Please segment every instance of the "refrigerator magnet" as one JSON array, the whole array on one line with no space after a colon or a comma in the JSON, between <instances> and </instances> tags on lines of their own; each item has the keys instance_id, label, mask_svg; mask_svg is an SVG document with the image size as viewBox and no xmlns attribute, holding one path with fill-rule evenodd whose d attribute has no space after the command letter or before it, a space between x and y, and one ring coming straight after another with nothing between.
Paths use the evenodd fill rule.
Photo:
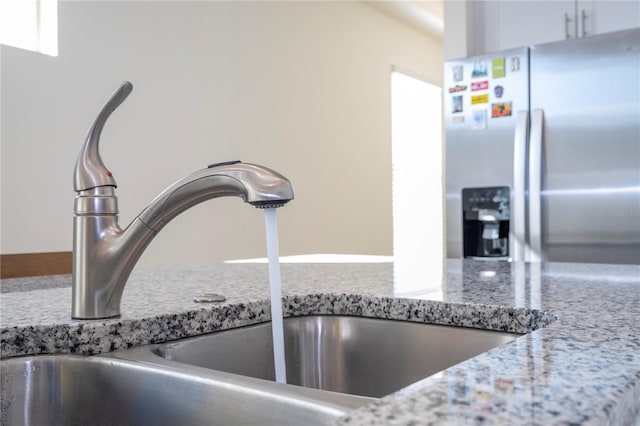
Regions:
<instances>
[{"instance_id":1,"label":"refrigerator magnet","mask_svg":"<svg viewBox=\"0 0 640 426\"><path fill-rule=\"evenodd\" d=\"M493 103L492 106L492 118L511 116L512 114L512 102L502 102L500 103Z\"/></svg>"},{"instance_id":2,"label":"refrigerator magnet","mask_svg":"<svg viewBox=\"0 0 640 426\"><path fill-rule=\"evenodd\" d=\"M472 113L472 122L471 126L472 130L485 130L487 127L487 117L486 110L473 110Z\"/></svg>"},{"instance_id":3,"label":"refrigerator magnet","mask_svg":"<svg viewBox=\"0 0 640 426\"><path fill-rule=\"evenodd\" d=\"M501 78L505 77L506 73L505 64L505 58L503 57L501 58L496 58L492 60L492 77L495 78Z\"/></svg>"},{"instance_id":4,"label":"refrigerator magnet","mask_svg":"<svg viewBox=\"0 0 640 426\"><path fill-rule=\"evenodd\" d=\"M457 92L466 91L467 87L466 85L457 85L453 87L451 87L448 89L449 93L455 93Z\"/></svg>"},{"instance_id":5,"label":"refrigerator magnet","mask_svg":"<svg viewBox=\"0 0 640 426\"><path fill-rule=\"evenodd\" d=\"M463 97L462 95L458 95L456 96L452 96L452 113L456 113L463 112Z\"/></svg>"},{"instance_id":6,"label":"refrigerator magnet","mask_svg":"<svg viewBox=\"0 0 640 426\"><path fill-rule=\"evenodd\" d=\"M483 80L485 81L473 82L471 84L471 91L487 90L489 86L489 84L488 80Z\"/></svg>"},{"instance_id":7,"label":"refrigerator magnet","mask_svg":"<svg viewBox=\"0 0 640 426\"><path fill-rule=\"evenodd\" d=\"M471 104L474 105L479 104L488 103L488 96L490 96L486 93L484 94L476 95L471 97Z\"/></svg>"},{"instance_id":8,"label":"refrigerator magnet","mask_svg":"<svg viewBox=\"0 0 640 426\"><path fill-rule=\"evenodd\" d=\"M494 87L494 94L496 98L500 98L503 96L504 90L503 86L499 85Z\"/></svg>"},{"instance_id":9,"label":"refrigerator magnet","mask_svg":"<svg viewBox=\"0 0 640 426\"><path fill-rule=\"evenodd\" d=\"M519 71L520 69L520 58L518 57L512 57L511 60L511 65L510 69L512 72Z\"/></svg>"},{"instance_id":10,"label":"refrigerator magnet","mask_svg":"<svg viewBox=\"0 0 640 426\"><path fill-rule=\"evenodd\" d=\"M485 61L476 61L474 63L471 77L474 78L487 77L488 75L487 65Z\"/></svg>"},{"instance_id":11,"label":"refrigerator magnet","mask_svg":"<svg viewBox=\"0 0 640 426\"><path fill-rule=\"evenodd\" d=\"M463 80L463 66L461 65L459 66L455 66L452 68L453 80L454 82L458 82Z\"/></svg>"},{"instance_id":12,"label":"refrigerator magnet","mask_svg":"<svg viewBox=\"0 0 640 426\"><path fill-rule=\"evenodd\" d=\"M452 119L452 123L456 124L460 124L464 123L465 119L464 115L459 115L457 116L453 116Z\"/></svg>"}]
</instances>

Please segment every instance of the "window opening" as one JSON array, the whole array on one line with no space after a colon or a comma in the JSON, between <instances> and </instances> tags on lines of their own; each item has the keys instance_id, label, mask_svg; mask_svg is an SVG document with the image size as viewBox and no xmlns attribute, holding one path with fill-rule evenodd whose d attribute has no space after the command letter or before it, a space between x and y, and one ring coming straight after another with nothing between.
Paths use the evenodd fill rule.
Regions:
<instances>
[{"instance_id":1,"label":"window opening","mask_svg":"<svg viewBox=\"0 0 640 426\"><path fill-rule=\"evenodd\" d=\"M396 287L395 294L399 296L416 297L429 293L441 292L444 260L442 128L442 91L440 87L395 70L391 74L392 100L392 178L394 278Z\"/></svg>"},{"instance_id":2,"label":"window opening","mask_svg":"<svg viewBox=\"0 0 640 426\"><path fill-rule=\"evenodd\" d=\"M0 0L0 43L11 46L43 53L52 56L58 56L57 0Z\"/></svg>"}]
</instances>

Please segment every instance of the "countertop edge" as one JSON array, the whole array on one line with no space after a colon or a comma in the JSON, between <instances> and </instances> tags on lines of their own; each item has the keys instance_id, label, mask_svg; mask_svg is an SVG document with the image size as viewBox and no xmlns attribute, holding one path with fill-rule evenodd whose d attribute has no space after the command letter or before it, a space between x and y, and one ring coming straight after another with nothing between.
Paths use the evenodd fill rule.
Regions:
<instances>
[{"instance_id":1,"label":"countertop edge","mask_svg":"<svg viewBox=\"0 0 640 426\"><path fill-rule=\"evenodd\" d=\"M256 301L229 303L207 307L197 307L191 310L136 319L117 319L83 321L61 324L5 327L0 330L0 358L49 354L71 354L92 355L149 344L160 343L265 322L271 320L269 298ZM311 315L347 315L494 330L524 334L556 322L556 316L549 312L508 306L434 301L429 300L340 293L309 293L283 296L283 313L285 317Z\"/></svg>"}]
</instances>

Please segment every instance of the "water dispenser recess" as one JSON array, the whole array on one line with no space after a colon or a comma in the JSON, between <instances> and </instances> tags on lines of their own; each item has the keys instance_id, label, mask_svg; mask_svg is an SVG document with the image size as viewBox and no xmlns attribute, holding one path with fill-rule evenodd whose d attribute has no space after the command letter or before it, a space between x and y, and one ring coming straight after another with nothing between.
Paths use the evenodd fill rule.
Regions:
<instances>
[{"instance_id":1,"label":"water dispenser recess","mask_svg":"<svg viewBox=\"0 0 640 426\"><path fill-rule=\"evenodd\" d=\"M505 260L509 258L509 234L510 212L510 189L506 186L499 187L467 188L462 189L463 229L463 256L467 258Z\"/></svg>"}]
</instances>

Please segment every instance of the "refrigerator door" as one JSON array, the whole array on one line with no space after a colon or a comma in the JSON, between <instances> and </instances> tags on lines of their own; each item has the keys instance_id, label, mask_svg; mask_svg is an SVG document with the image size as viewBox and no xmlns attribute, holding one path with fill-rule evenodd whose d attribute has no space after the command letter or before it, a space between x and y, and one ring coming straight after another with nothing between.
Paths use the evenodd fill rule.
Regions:
<instances>
[{"instance_id":1,"label":"refrigerator door","mask_svg":"<svg viewBox=\"0 0 640 426\"><path fill-rule=\"evenodd\" d=\"M539 141L532 133L530 144L532 149L540 143L540 164L530 164L530 173L539 168L541 175L528 177L530 182L540 181L539 201L531 193L529 225L535 225L537 213L540 224L529 228L530 241L540 240L541 260L554 261L612 263L640 263L640 77L640 29L584 38L569 42L534 46L530 54L532 129L541 125ZM529 160L535 162L533 154Z\"/></svg>"},{"instance_id":2,"label":"refrigerator door","mask_svg":"<svg viewBox=\"0 0 640 426\"><path fill-rule=\"evenodd\" d=\"M528 81L528 47L475 57L445 62L445 82L444 103L446 138L446 201L447 257L462 258L463 252L462 188L501 187L507 185L510 189L511 220L509 232L509 257L521 251L513 245L516 239L514 216L523 218L519 223L524 223L524 178L515 183L523 188L514 188L514 171L525 174L524 165L520 171L514 169L514 161L523 162L525 148L515 149L516 141L526 144L527 113L529 106ZM518 123L525 127L517 131ZM522 202L514 202L518 197ZM524 230L518 234L524 236Z\"/></svg>"}]
</instances>

